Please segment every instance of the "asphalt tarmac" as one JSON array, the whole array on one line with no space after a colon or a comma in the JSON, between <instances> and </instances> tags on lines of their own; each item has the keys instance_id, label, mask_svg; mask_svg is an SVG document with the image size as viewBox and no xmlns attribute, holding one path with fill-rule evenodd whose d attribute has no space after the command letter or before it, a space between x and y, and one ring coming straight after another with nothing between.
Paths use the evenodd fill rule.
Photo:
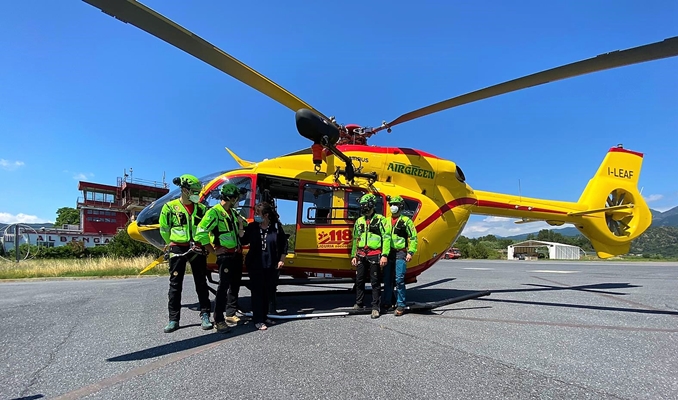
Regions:
<instances>
[{"instance_id":1,"label":"asphalt tarmac","mask_svg":"<svg viewBox=\"0 0 678 400\"><path fill-rule=\"evenodd\" d=\"M181 329L168 335L161 331L167 320L167 277L107 279L13 281L0 283L0 398L97 399L201 399L218 397L284 399L350 398L355 399L431 398L498 399L678 399L678 263L654 263L489 261L443 260L420 276L419 282L408 286L408 301L434 301L490 289L491 295L446 306L428 313L409 313L397 318L390 313L372 321L368 315L284 320L264 331L256 331L248 322L225 334L200 330L196 296L191 277L185 278ZM317 294L332 289L329 284L316 287L281 286L278 307L283 314L350 308L355 296L346 290ZM249 290L241 290L241 307L249 310Z\"/></svg>"}]
</instances>

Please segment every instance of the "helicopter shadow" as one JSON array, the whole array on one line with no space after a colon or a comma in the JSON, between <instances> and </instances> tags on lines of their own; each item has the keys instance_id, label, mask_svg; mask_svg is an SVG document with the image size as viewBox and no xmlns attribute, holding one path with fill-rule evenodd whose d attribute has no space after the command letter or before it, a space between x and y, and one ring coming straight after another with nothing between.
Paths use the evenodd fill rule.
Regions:
<instances>
[{"instance_id":1,"label":"helicopter shadow","mask_svg":"<svg viewBox=\"0 0 678 400\"><path fill-rule=\"evenodd\" d=\"M237 337L255 331L248 322L232 328L228 333L220 333L214 330L209 334L193 337L137 351L113 357L107 358L106 361L111 362L123 362L144 360L167 355L197 348ZM200 324L191 324L179 328L198 326Z\"/></svg>"},{"instance_id":2,"label":"helicopter shadow","mask_svg":"<svg viewBox=\"0 0 678 400\"><path fill-rule=\"evenodd\" d=\"M276 295L279 314L293 314L326 311L340 311L347 308L352 308L356 300L355 290L351 287L343 286L319 285L308 284L303 286L307 289L296 291L278 291ZM446 278L411 287L407 284L407 302L425 302L464 296L478 291L471 290L445 289L440 288L430 289L431 286L435 286L455 280L457 278ZM238 309L244 312L251 312L251 298L249 294L238 298ZM364 302L365 306L370 306L372 299L370 283L366 283ZM182 307L198 312L200 303L182 304ZM282 286L296 286L294 285L278 285Z\"/></svg>"},{"instance_id":3,"label":"helicopter shadow","mask_svg":"<svg viewBox=\"0 0 678 400\"><path fill-rule=\"evenodd\" d=\"M609 311L641 314L678 316L678 311L664 310L659 309L643 304L621 298L616 299L638 307L637 308L602 306L585 304L546 302L506 299L488 298L483 298L482 301L502 303L557 307L561 307L602 311ZM624 282L625 283L603 283L573 286L557 286L538 284L524 284L533 288L495 290L491 293L512 293L549 291L569 291L584 292L614 298L629 295L617 289L625 289L638 288L642 286Z\"/></svg>"}]
</instances>

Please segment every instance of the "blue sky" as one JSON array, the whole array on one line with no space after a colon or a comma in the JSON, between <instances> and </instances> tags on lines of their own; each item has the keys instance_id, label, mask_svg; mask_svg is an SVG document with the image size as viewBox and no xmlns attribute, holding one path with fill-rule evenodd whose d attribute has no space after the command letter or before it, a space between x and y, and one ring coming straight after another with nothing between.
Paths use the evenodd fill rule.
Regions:
<instances>
[{"instance_id":1,"label":"blue sky","mask_svg":"<svg viewBox=\"0 0 678 400\"><path fill-rule=\"evenodd\" d=\"M53 222L57 207L76 205L78 178L111 184L132 166L135 177L156 180L189 172L199 176L237 166L224 149L226 145L244 159L255 161L308 147L310 143L296 132L292 111L204 63L133 26L125 24L80 1L25 0L6 4L0 17L0 132L0 178L4 184L0 201L0 222ZM585 1L563 2L521 1L378 1L310 2L259 1L255 7L238 2L148 0L144 3L246 63L339 122L374 126L417 108L490 85L604 53L654 42L678 35L678 3L674 1ZM466 105L403 124L371 138L370 144L418 148L458 162L473 188L517 194L519 179L522 195L575 202L609 148L619 143L646 155L639 183L651 208L665 210L678 205L678 76L678 57L568 79ZM467 237L490 233L505 235L541 229L541 224L516 225L504 219L473 216L464 233Z\"/></svg>"}]
</instances>

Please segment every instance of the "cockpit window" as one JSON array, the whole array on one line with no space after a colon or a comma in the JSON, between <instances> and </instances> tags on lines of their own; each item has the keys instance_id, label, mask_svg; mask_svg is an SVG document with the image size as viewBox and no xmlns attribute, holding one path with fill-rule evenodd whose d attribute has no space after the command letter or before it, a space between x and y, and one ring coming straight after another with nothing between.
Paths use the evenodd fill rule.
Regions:
<instances>
[{"instance_id":1,"label":"cockpit window","mask_svg":"<svg viewBox=\"0 0 678 400\"><path fill-rule=\"evenodd\" d=\"M152 203L138 214L136 221L139 226L159 224L159 216L164 204L172 200L179 198L181 194L181 189L177 187ZM209 174L198 179L203 187L216 178L228 172L229 171L222 171Z\"/></svg>"},{"instance_id":2,"label":"cockpit window","mask_svg":"<svg viewBox=\"0 0 678 400\"><path fill-rule=\"evenodd\" d=\"M236 207L240 213L245 218L250 218L252 189L252 177L247 176L224 178L217 186L208 193L206 195L202 202L209 207L211 207L219 203L220 199L220 190L224 184L231 183L241 189L241 195L238 203Z\"/></svg>"}]
</instances>

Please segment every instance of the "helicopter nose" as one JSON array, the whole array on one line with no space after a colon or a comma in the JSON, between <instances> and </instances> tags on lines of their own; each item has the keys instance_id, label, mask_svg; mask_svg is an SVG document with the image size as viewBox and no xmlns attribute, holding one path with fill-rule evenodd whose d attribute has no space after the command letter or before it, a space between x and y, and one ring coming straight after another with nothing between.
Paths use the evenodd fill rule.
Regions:
<instances>
[{"instance_id":1,"label":"helicopter nose","mask_svg":"<svg viewBox=\"0 0 678 400\"><path fill-rule=\"evenodd\" d=\"M130 237L135 240L142 242L147 242L147 241L141 234L139 230L139 228L136 221L134 221L129 224L127 231Z\"/></svg>"}]
</instances>

